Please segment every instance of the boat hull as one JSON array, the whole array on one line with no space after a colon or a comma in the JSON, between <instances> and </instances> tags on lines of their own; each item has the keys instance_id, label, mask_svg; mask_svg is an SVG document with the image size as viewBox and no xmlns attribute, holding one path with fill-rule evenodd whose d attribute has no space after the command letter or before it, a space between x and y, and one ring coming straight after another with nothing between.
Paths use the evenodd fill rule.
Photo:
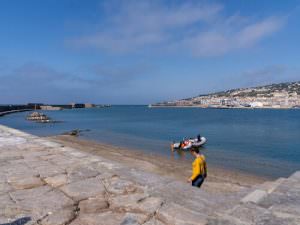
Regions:
<instances>
[{"instance_id":1,"label":"boat hull","mask_svg":"<svg viewBox=\"0 0 300 225\"><path fill-rule=\"evenodd\" d=\"M178 149L185 150L189 150L193 148L198 148L204 145L207 141L208 140L204 137L201 137L201 140L199 141L195 139L194 140L190 140L190 143L188 145L182 146L181 143L173 143L171 146L171 148L176 150Z\"/></svg>"}]
</instances>

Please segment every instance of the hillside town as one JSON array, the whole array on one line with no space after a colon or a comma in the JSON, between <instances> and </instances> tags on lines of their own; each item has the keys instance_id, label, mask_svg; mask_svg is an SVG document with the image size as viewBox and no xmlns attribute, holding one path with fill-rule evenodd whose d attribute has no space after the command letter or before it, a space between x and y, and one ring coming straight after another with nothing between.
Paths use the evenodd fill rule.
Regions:
<instances>
[{"instance_id":1,"label":"hillside town","mask_svg":"<svg viewBox=\"0 0 300 225\"><path fill-rule=\"evenodd\" d=\"M300 108L300 82L291 82L289 83L283 83L257 87L250 88L236 89L204 95L199 95L199 96L186 99L164 102L151 105L149 107L192 107L215 108L280 108L284 109L289 108Z\"/></svg>"}]
</instances>

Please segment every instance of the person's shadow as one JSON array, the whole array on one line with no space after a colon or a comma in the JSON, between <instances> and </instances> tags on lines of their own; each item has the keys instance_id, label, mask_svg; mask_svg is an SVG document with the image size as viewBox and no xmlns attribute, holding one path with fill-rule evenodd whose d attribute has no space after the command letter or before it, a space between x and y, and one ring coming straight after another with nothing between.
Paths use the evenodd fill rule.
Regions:
<instances>
[{"instance_id":1,"label":"person's shadow","mask_svg":"<svg viewBox=\"0 0 300 225\"><path fill-rule=\"evenodd\" d=\"M21 218L9 223L1 224L0 225L24 225L32 219L29 217L24 217L22 218Z\"/></svg>"}]
</instances>

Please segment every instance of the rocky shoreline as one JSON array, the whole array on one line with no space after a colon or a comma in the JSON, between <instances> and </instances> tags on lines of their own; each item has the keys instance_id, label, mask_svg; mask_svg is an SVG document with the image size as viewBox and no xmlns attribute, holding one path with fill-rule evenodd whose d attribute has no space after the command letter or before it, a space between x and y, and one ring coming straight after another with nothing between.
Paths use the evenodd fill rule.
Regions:
<instances>
[{"instance_id":1,"label":"rocky shoreline","mask_svg":"<svg viewBox=\"0 0 300 225\"><path fill-rule=\"evenodd\" d=\"M243 225L258 224L299 224L300 194L300 172L296 173L289 178L252 186L227 195L217 194L212 194L201 189L197 189L179 181L117 162L110 159L69 147L57 142L38 137L0 125L0 224L25 224L60 225L64 224L81 225L110 225L114 224L129 225L155 225L202 225L231 224Z\"/></svg>"}]
</instances>

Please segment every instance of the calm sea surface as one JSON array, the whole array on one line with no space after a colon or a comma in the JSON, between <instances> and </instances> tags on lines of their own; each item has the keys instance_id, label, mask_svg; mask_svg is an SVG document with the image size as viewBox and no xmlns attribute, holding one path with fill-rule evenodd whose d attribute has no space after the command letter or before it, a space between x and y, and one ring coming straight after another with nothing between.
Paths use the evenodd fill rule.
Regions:
<instances>
[{"instance_id":1,"label":"calm sea surface","mask_svg":"<svg viewBox=\"0 0 300 225\"><path fill-rule=\"evenodd\" d=\"M207 157L208 164L216 165L223 168L232 169L274 178L289 175L293 172L300 169L300 110L256 110L181 108L149 108L145 106L114 106L110 108L102 108L55 111L47 111L46 114L56 120L64 122L52 124L41 124L27 121L24 119L28 112L12 114L0 118L0 124L19 129L40 136L54 135L75 129L89 130L82 133L81 138L94 140L120 146L134 148L149 153L160 154L180 160L191 160L190 155L179 152L171 155L170 144L173 140L180 140L184 137L193 137L199 133L207 138L208 142L202 151Z\"/></svg>"}]
</instances>

